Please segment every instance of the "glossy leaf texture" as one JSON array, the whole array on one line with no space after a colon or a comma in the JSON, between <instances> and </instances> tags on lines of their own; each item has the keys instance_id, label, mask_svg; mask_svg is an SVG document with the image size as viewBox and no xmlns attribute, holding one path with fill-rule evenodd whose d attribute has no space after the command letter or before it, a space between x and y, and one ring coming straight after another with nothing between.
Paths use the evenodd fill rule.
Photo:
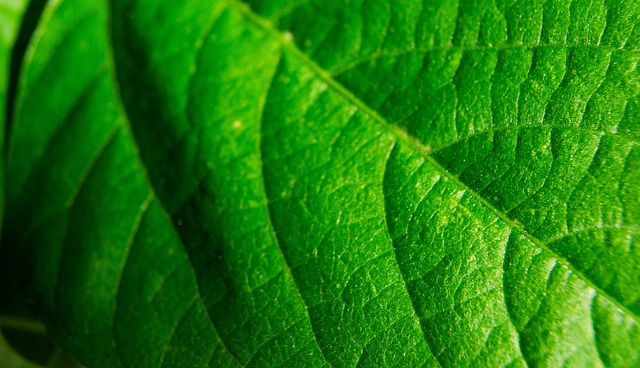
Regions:
<instances>
[{"instance_id":1,"label":"glossy leaf texture","mask_svg":"<svg viewBox=\"0 0 640 368\"><path fill-rule=\"evenodd\" d=\"M631 367L640 365L640 249L637 244L640 221L640 4L630 1L325 1L146 0L64 1L50 2L25 62L8 154L8 213L5 238L28 283L29 296L58 343L87 365L104 367L297 366L598 366Z\"/></svg>"}]
</instances>

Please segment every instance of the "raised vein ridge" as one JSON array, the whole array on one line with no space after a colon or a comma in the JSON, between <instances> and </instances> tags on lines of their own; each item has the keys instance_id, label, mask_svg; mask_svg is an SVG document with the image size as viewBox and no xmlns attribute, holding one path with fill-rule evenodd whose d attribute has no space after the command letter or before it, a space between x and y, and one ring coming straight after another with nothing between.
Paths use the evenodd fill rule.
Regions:
<instances>
[{"instance_id":1,"label":"raised vein ridge","mask_svg":"<svg viewBox=\"0 0 640 368\"><path fill-rule=\"evenodd\" d=\"M389 123L380 115L333 78L330 73L324 70L290 41L290 37L286 37L280 31L276 29L265 19L255 13L245 4L237 0L226 0L227 4L243 14L248 19L274 38L284 48L288 49L313 71L330 87L372 118L386 130L405 143L432 165L445 176L463 189L494 213L509 226L519 232L536 245L550 254L599 294L605 297L617 307L633 318L636 323L640 324L640 316L634 313L617 299L595 284L583 273L577 269L565 258L561 256L547 246L538 238L526 231L524 226L511 219L479 194L446 169L431 156L429 147L424 146L418 139L410 135L404 130Z\"/></svg>"}]
</instances>

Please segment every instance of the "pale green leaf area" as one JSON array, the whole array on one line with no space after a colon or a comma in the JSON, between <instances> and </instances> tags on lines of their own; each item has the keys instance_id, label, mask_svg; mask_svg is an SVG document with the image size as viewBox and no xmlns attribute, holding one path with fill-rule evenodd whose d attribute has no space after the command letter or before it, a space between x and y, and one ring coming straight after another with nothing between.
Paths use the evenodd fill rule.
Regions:
<instances>
[{"instance_id":1,"label":"pale green leaf area","mask_svg":"<svg viewBox=\"0 0 640 368\"><path fill-rule=\"evenodd\" d=\"M15 352L6 341L0 333L0 360L5 368L37 368L38 366L28 361Z\"/></svg>"},{"instance_id":2,"label":"pale green leaf area","mask_svg":"<svg viewBox=\"0 0 640 368\"><path fill-rule=\"evenodd\" d=\"M238 366L431 367L636 367L640 364L640 3L634 1L351 1L121 0L59 0L49 2L25 59L9 143L4 244L28 299L58 343L89 367L230 367Z\"/></svg>"}]
</instances>

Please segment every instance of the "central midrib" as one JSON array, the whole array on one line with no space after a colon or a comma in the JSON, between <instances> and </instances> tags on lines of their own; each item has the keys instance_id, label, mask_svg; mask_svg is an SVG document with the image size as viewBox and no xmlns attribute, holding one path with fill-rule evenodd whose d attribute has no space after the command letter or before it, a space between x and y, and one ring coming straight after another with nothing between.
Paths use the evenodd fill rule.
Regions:
<instances>
[{"instance_id":1,"label":"central midrib","mask_svg":"<svg viewBox=\"0 0 640 368\"><path fill-rule=\"evenodd\" d=\"M262 29L284 48L288 49L323 80L331 88L355 106L362 110L386 130L410 147L450 180L455 183L486 207L513 229L517 231L536 245L547 252L599 294L604 297L640 324L640 316L634 313L626 306L592 281L565 258L554 251L538 238L526 231L526 229L501 211L444 167L429 154L429 148L423 145L419 140L400 128L389 123L379 114L332 77L328 72L323 69L290 41L290 37L285 37L280 31L276 29L265 19L255 13L245 4L238 0L224 0L228 5L241 13L250 21Z\"/></svg>"}]
</instances>

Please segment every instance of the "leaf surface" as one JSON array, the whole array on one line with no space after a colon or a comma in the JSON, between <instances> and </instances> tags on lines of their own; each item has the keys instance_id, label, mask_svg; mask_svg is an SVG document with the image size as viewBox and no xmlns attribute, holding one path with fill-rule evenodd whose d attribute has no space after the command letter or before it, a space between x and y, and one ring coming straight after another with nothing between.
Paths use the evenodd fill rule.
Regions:
<instances>
[{"instance_id":1,"label":"leaf surface","mask_svg":"<svg viewBox=\"0 0 640 368\"><path fill-rule=\"evenodd\" d=\"M103 2L58 2L48 5L31 58L26 63L9 154L8 236L19 257L33 263L30 287L52 335L81 361L95 366L440 366L635 366L640 361L640 254L636 245L640 213L639 108L640 8L631 2L437 2L280 2L118 0L109 7Z\"/></svg>"},{"instance_id":2,"label":"leaf surface","mask_svg":"<svg viewBox=\"0 0 640 368\"><path fill-rule=\"evenodd\" d=\"M25 4L22 0L1 0L0 3L0 151L4 153L5 145L6 113L5 113L8 96L7 93L9 85L9 72L12 46L17 34L17 30ZM4 215L5 194L4 193L5 184L4 169L5 161L0 162L0 220L2 220ZM3 228L0 227L0 234Z\"/></svg>"}]
</instances>

